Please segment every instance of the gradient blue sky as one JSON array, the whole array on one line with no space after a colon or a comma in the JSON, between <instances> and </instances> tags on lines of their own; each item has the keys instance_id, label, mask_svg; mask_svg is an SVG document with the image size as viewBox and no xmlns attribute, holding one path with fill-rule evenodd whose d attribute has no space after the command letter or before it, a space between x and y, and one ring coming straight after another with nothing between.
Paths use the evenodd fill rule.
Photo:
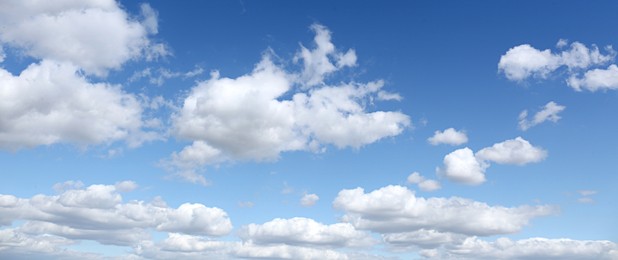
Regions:
<instances>
[{"instance_id":1,"label":"gradient blue sky","mask_svg":"<svg viewBox=\"0 0 618 260\"><path fill-rule=\"evenodd\" d=\"M613 1L505 1L483 2L443 1L155 1L142 2L101 0L84 2L60 1L54 3L10 1L0 4L0 251L0 258L29 258L224 259L417 259L618 259L617 189L618 131L618 70L616 62L618 3ZM276 140L265 139L264 133L272 133ZM196 99L197 109L188 105Z\"/></svg>"}]
</instances>

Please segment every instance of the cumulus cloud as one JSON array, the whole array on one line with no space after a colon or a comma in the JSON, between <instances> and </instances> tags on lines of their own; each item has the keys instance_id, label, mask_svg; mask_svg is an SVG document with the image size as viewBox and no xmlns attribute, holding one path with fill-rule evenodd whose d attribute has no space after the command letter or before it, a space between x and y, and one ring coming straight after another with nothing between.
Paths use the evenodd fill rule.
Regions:
<instances>
[{"instance_id":1,"label":"cumulus cloud","mask_svg":"<svg viewBox=\"0 0 618 260\"><path fill-rule=\"evenodd\" d=\"M583 77L579 77L575 75L570 76L568 80L567 79L567 84L573 88L577 91L584 89L594 92L598 90L613 90L618 89L618 66L612 64L606 69L596 69L590 70L584 73Z\"/></svg>"},{"instance_id":2,"label":"cumulus cloud","mask_svg":"<svg viewBox=\"0 0 618 260\"><path fill-rule=\"evenodd\" d=\"M570 48L559 53L552 53L549 49L541 50L535 48L528 44L519 45L508 50L505 54L501 56L498 66L500 72L504 73L507 79L515 81L522 81L530 77L545 78L560 67L565 66L571 71L578 69L585 69L591 66L605 64L614 59L615 52L611 47L607 47L607 54L602 54L597 46L593 45L590 49L580 42L573 42L570 46Z\"/></svg>"},{"instance_id":3,"label":"cumulus cloud","mask_svg":"<svg viewBox=\"0 0 618 260\"><path fill-rule=\"evenodd\" d=\"M161 134L146 129L148 120L142 118L143 109L137 96L122 91L121 86L105 83L95 83L83 74L105 76L109 70L118 69L127 61L153 54L150 35L156 33L157 19L155 11L146 4L141 5L143 21L130 16L113 0L84 2L64 0L51 4L40 1L5 1L0 4L0 47L15 49L15 53L22 53L37 60L17 75L0 68L0 84L5 89L0 94L0 99L7 101L0 104L0 148L12 150L61 143L69 143L84 147L89 145L108 144L118 141L125 141L131 146L136 146L145 141L161 138ZM166 55L159 45L159 55Z\"/></svg>"},{"instance_id":4,"label":"cumulus cloud","mask_svg":"<svg viewBox=\"0 0 618 260\"><path fill-rule=\"evenodd\" d=\"M458 197L444 198L428 198L416 197L413 192L404 187L391 185L367 193L361 188L341 190L333 203L334 207L345 212L342 219L358 229L384 233L393 233L410 232L422 229L461 234L471 236L485 236L518 232L523 226L527 225L532 218L549 215L556 211L552 206L523 206L515 207L491 206L484 203Z\"/></svg>"},{"instance_id":5,"label":"cumulus cloud","mask_svg":"<svg viewBox=\"0 0 618 260\"><path fill-rule=\"evenodd\" d=\"M482 160L485 160L501 164L505 164L526 165L524 164L539 162L543 160L547 157L547 151L539 147L533 146L526 140L521 137L516 137L518 138L508 140L495 144L491 147L484 148L476 153L476 157Z\"/></svg>"},{"instance_id":6,"label":"cumulus cloud","mask_svg":"<svg viewBox=\"0 0 618 260\"><path fill-rule=\"evenodd\" d=\"M104 76L109 69L117 69L128 60L143 56L147 53L167 54L164 48L155 52L150 51L151 46L161 49L163 45L152 45L148 35L157 33L157 20L156 13L147 3L141 6L143 19L142 23L131 17L114 0L92 1L84 2L78 1L62 0L53 4L45 3L45 1L4 1L0 6L0 43L22 50L28 55L38 59L48 59L64 62L69 62L83 69L86 73Z\"/></svg>"},{"instance_id":7,"label":"cumulus cloud","mask_svg":"<svg viewBox=\"0 0 618 260\"><path fill-rule=\"evenodd\" d=\"M132 201L124 203L119 192L126 192L136 187L136 183L125 181L114 185L91 185L85 188L67 189L60 194L52 196L44 195L36 195L31 198L20 198L10 195L0 195L0 225L9 225L17 221L24 221L17 231L34 236L44 234L51 234L62 238L92 240L104 244L127 246L134 245L140 241L150 238L149 230L208 236L220 236L229 234L232 228L232 224L225 211L219 208L207 207L201 204L184 203L177 208L167 207L164 202L156 201L149 203L141 201Z\"/></svg>"},{"instance_id":8,"label":"cumulus cloud","mask_svg":"<svg viewBox=\"0 0 618 260\"><path fill-rule=\"evenodd\" d=\"M438 174L447 178L452 181L472 185L477 185L485 182L485 170L490 166L487 163L477 158L472 150L467 147L465 148L459 149L452 152L445 156L443 161L444 165L443 168L439 168L436 170Z\"/></svg>"},{"instance_id":9,"label":"cumulus cloud","mask_svg":"<svg viewBox=\"0 0 618 260\"><path fill-rule=\"evenodd\" d=\"M367 233L362 231L357 231L350 223L339 223L327 225L317 222L313 219L296 217L289 219L281 219L277 218L263 224L251 224L244 227L240 234L244 241L259 245L270 245L281 244L297 246L340 247L363 247L372 245L377 242Z\"/></svg>"},{"instance_id":10,"label":"cumulus cloud","mask_svg":"<svg viewBox=\"0 0 618 260\"><path fill-rule=\"evenodd\" d=\"M323 151L325 145L333 145L339 148L359 148L384 138L398 135L411 124L408 116L400 112L380 111L368 111L365 105L378 96L384 85L382 80L365 83L341 83L333 86L324 84L316 85L304 82L314 79L314 74L324 75L353 64L351 56L353 52L342 54L335 52L330 41L330 33L322 26L314 25L317 49L309 50L304 48L296 59L302 59L305 63L305 68L301 74L305 76L308 70L313 70L309 79L286 71L271 60L271 54L266 53L251 73L235 78L222 78L218 72L213 72L210 79L199 83L189 92L179 112L173 116L173 132L178 138L193 141L195 146L200 142L218 152L215 162L239 160L271 161L277 159L283 151ZM188 165L181 153L171 157L172 165ZM193 160L195 168L214 163L209 158ZM385 97L383 92L383 99L398 99L391 93ZM296 85L313 86L307 89L297 89ZM334 65L328 58L332 56L336 58Z\"/></svg>"},{"instance_id":11,"label":"cumulus cloud","mask_svg":"<svg viewBox=\"0 0 618 260\"><path fill-rule=\"evenodd\" d=\"M556 122L561 118L558 114L563 111L566 107L558 104L552 101L550 101L545 105L541 111L537 112L531 120L527 120L528 114L527 110L522 111L519 116L519 128L524 131L530 128L546 121Z\"/></svg>"},{"instance_id":12,"label":"cumulus cloud","mask_svg":"<svg viewBox=\"0 0 618 260\"><path fill-rule=\"evenodd\" d=\"M449 128L442 131L435 131L434 136L427 139L430 144L434 145L445 144L454 145L454 146L463 144L468 141L468 137L464 132L455 130L454 128Z\"/></svg>"},{"instance_id":13,"label":"cumulus cloud","mask_svg":"<svg viewBox=\"0 0 618 260\"><path fill-rule=\"evenodd\" d=\"M618 256L618 245L610 241L598 240L582 240L562 239L532 238L513 241L507 238L500 238L493 242L489 242L473 237L465 239L461 244L452 247L447 251L453 256L445 258L461 259L463 257L465 259L583 259L616 259Z\"/></svg>"},{"instance_id":14,"label":"cumulus cloud","mask_svg":"<svg viewBox=\"0 0 618 260\"><path fill-rule=\"evenodd\" d=\"M440 189L441 187L440 183L434 180L427 179L421 175L417 172L414 172L407 177L407 182L411 184L417 184L420 189L424 191L434 191Z\"/></svg>"},{"instance_id":15,"label":"cumulus cloud","mask_svg":"<svg viewBox=\"0 0 618 260\"><path fill-rule=\"evenodd\" d=\"M533 146L530 142L518 136L517 138L504 141L482 149L475 153L467 147L453 151L444 157L443 163L443 167L436 167L436 174L443 176L452 181L470 185L478 185L486 181L485 173L491 162L502 164L509 164L522 165L539 162L543 160L547 157L547 151L539 147Z\"/></svg>"},{"instance_id":16,"label":"cumulus cloud","mask_svg":"<svg viewBox=\"0 0 618 260\"><path fill-rule=\"evenodd\" d=\"M0 83L3 87L0 97L3 101L0 105L0 148L13 150L23 148L60 143L71 143L83 146L94 144L104 144L123 140L134 147L147 140L158 139L159 135L151 131L145 133L141 105L136 97L123 91L120 86L103 83L91 83L83 76L78 73L78 68L67 63L58 63L50 61L44 61L29 66L17 76L0 68Z\"/></svg>"},{"instance_id":17,"label":"cumulus cloud","mask_svg":"<svg viewBox=\"0 0 618 260\"><path fill-rule=\"evenodd\" d=\"M309 207L315 205L315 203L319 200L319 196L315 194L304 194L302 198L300 200L300 204L305 207Z\"/></svg>"}]
</instances>

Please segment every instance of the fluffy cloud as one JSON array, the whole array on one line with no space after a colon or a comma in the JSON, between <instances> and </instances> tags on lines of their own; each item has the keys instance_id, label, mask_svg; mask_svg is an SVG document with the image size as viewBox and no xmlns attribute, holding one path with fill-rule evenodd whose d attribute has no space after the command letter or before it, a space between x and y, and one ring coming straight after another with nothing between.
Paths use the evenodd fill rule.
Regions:
<instances>
[{"instance_id":1,"label":"fluffy cloud","mask_svg":"<svg viewBox=\"0 0 618 260\"><path fill-rule=\"evenodd\" d=\"M375 242L367 232L357 231L350 223L340 223L329 225L322 224L312 219L298 217L289 219L275 219L260 225L256 224L251 224L243 228L240 235L244 240L254 244L263 245L267 245L282 244L298 246L315 246L338 247L361 247L373 245Z\"/></svg>"},{"instance_id":2,"label":"fluffy cloud","mask_svg":"<svg viewBox=\"0 0 618 260\"><path fill-rule=\"evenodd\" d=\"M66 0L59 1L51 4L39 0L35 1L4 1L0 6L0 43L23 50L26 54L39 59L49 59L64 62L69 62L89 73L101 76L106 74L109 69L117 69L127 61L141 56L166 55L167 51L160 45L152 44L148 37L150 33L157 33L157 20L156 13L147 4L141 5L143 22L129 16L114 0L88 1L87 2Z\"/></svg>"},{"instance_id":3,"label":"fluffy cloud","mask_svg":"<svg viewBox=\"0 0 618 260\"><path fill-rule=\"evenodd\" d=\"M596 69L590 70L585 73L582 78L573 75L567 80L567 84L573 88L577 91L584 89L588 90L592 92L599 90L613 90L618 89L618 66L612 64L606 69Z\"/></svg>"},{"instance_id":4,"label":"fluffy cloud","mask_svg":"<svg viewBox=\"0 0 618 260\"><path fill-rule=\"evenodd\" d=\"M424 191L433 191L437 190L441 188L440 183L434 180L429 180L424 177L417 172L414 172L407 177L407 182L411 184L417 184L420 189Z\"/></svg>"},{"instance_id":5,"label":"fluffy cloud","mask_svg":"<svg viewBox=\"0 0 618 260\"><path fill-rule=\"evenodd\" d=\"M465 184L473 185L477 185L485 182L485 171L490 166L490 162L502 164L508 164L523 165L538 162L544 160L547 156L547 152L541 148L532 145L526 140L518 136L517 138L504 141L482 149L475 153L467 147L460 149L454 151L445 156L443 162L444 166L436 168L436 173L447 178L452 181Z\"/></svg>"},{"instance_id":6,"label":"fluffy cloud","mask_svg":"<svg viewBox=\"0 0 618 260\"><path fill-rule=\"evenodd\" d=\"M84 147L89 145L106 144L118 141L125 141L131 146L136 146L145 141L161 138L158 133L144 130L148 121L142 119L143 109L137 97L122 90L120 86L104 83L94 83L83 74L105 76L110 69L119 69L126 61L141 57L154 58L158 55L167 55L166 49L160 44L152 44L149 35L157 32L157 13L145 3L141 7L142 13L141 17L130 17L114 0L105 0L84 2L64 0L51 4L37 0L33 1L5 1L0 4L0 48L11 48L39 60L16 75L0 68L0 83L4 91L0 92L0 99L7 101L0 104L0 148L13 150L23 148L60 143L69 143Z\"/></svg>"},{"instance_id":7,"label":"fluffy cloud","mask_svg":"<svg viewBox=\"0 0 618 260\"><path fill-rule=\"evenodd\" d=\"M317 24L313 24L310 29L315 32L314 40L316 47L315 49L311 50L301 45L301 50L294 58L295 63L302 59L303 63L303 70L300 76L300 82L307 87L323 84L324 78L330 74L344 67L351 67L356 65L356 61L357 59L355 51L351 49L344 53L337 51L334 45L331 41L331 32L324 26Z\"/></svg>"},{"instance_id":8,"label":"fluffy cloud","mask_svg":"<svg viewBox=\"0 0 618 260\"><path fill-rule=\"evenodd\" d=\"M97 144L109 143L120 140L124 140L133 146L138 145L145 140L159 138L156 133L143 131L142 108L136 97L121 90L119 86L102 83L90 83L84 76L79 75L78 68L67 63L58 63L50 61L44 61L29 66L16 77L6 70L0 69L0 83L3 87L0 97L3 101L0 105L0 148L9 149L16 149L41 145L49 145L59 143L72 143L82 146Z\"/></svg>"},{"instance_id":9,"label":"fluffy cloud","mask_svg":"<svg viewBox=\"0 0 618 260\"><path fill-rule=\"evenodd\" d=\"M447 178L452 181L472 185L477 185L485 182L485 170L490 166L487 163L477 159L472 150L466 147L466 148L459 149L452 152L445 156L443 161L444 165L443 168L439 168L436 170L438 174Z\"/></svg>"},{"instance_id":10,"label":"fluffy cloud","mask_svg":"<svg viewBox=\"0 0 618 260\"><path fill-rule=\"evenodd\" d=\"M319 196L318 196L315 194L304 194L300 201L300 203L302 206L309 207L315 205L315 203L319 200Z\"/></svg>"},{"instance_id":11,"label":"fluffy cloud","mask_svg":"<svg viewBox=\"0 0 618 260\"><path fill-rule=\"evenodd\" d=\"M538 162L544 160L547 156L547 152L541 148L533 146L526 140L518 136L517 138L494 144L492 147L483 148L475 154L477 158L502 164L508 164L525 165L525 164Z\"/></svg>"},{"instance_id":12,"label":"fluffy cloud","mask_svg":"<svg viewBox=\"0 0 618 260\"><path fill-rule=\"evenodd\" d=\"M218 208L207 207L201 204L184 203L177 208L170 208L159 202L146 203L142 201L131 201L124 204L119 193L135 186L133 182L121 182L116 185L92 185L82 189L69 189L55 196L37 195L29 199L20 198L10 195L0 195L0 225L9 225L15 221L26 221L19 228L20 232L34 235L51 234L64 238L93 240L105 244L121 245L128 246L149 238L148 230L154 230L197 235L220 236L228 234L232 230L232 225L225 211Z\"/></svg>"},{"instance_id":13,"label":"fluffy cloud","mask_svg":"<svg viewBox=\"0 0 618 260\"><path fill-rule=\"evenodd\" d=\"M493 242L488 242L472 237L467 239L460 244L447 251L453 256L444 258L463 259L583 259L616 259L618 256L618 245L610 241L594 240L551 239L543 238L532 238L514 241L507 238L500 238Z\"/></svg>"},{"instance_id":14,"label":"fluffy cloud","mask_svg":"<svg viewBox=\"0 0 618 260\"><path fill-rule=\"evenodd\" d=\"M509 208L500 206L490 206L484 203L456 197L448 198L426 198L417 197L407 188L399 186L387 186L367 193L361 188L340 191L333 203L334 207L345 212L342 219L358 229L369 230L381 233L396 233L417 231L422 229L468 235L477 235L484 236L517 232L533 218L551 214L556 210L549 206L522 206Z\"/></svg>"},{"instance_id":15,"label":"fluffy cloud","mask_svg":"<svg viewBox=\"0 0 618 260\"><path fill-rule=\"evenodd\" d=\"M614 59L615 51L610 47L607 48L608 54L603 55L595 45L590 48L579 42L574 42L570 45L570 49L557 53L552 53L549 49L543 50L539 50L528 44L519 45L508 50L505 54L501 56L498 66L499 70L504 73L509 80L518 81L522 81L530 77L545 78L552 72L565 65L571 71L578 69L585 69L591 66L604 64Z\"/></svg>"},{"instance_id":16,"label":"fluffy cloud","mask_svg":"<svg viewBox=\"0 0 618 260\"><path fill-rule=\"evenodd\" d=\"M456 145L460 145L465 143L469 140L464 132L458 131L453 128L449 128L442 131L435 131L434 136L427 139L430 144L435 145L443 144Z\"/></svg>"},{"instance_id":17,"label":"fluffy cloud","mask_svg":"<svg viewBox=\"0 0 618 260\"><path fill-rule=\"evenodd\" d=\"M530 128L546 121L557 122L561 118L558 114L563 111L566 107L558 104L550 100L543 108L543 109L535 114L532 120L527 119L528 114L527 110L522 111L519 116L519 128L525 131Z\"/></svg>"},{"instance_id":18,"label":"fluffy cloud","mask_svg":"<svg viewBox=\"0 0 618 260\"><path fill-rule=\"evenodd\" d=\"M189 92L180 111L173 116L173 131L177 138L194 141L193 148L198 144L202 148L208 146L208 152L204 152L205 158L196 158L189 160L181 153L172 156L170 165L190 165L194 168L216 162L231 160L276 160L283 151L321 151L324 145L333 145L339 148L353 147L358 148L384 138L399 135L410 123L409 117L403 113L386 111L367 111L366 104L378 96L384 85L382 80L365 83L343 83L333 86L323 84L307 89L297 89L296 85L313 86L312 79L316 77L304 78L308 70L312 70L311 75L318 74L323 76L345 66L353 64L351 56L355 56L352 51L342 55L334 51L328 31L322 26L314 25L317 49L311 50L303 49L297 58L305 61L305 67L301 75L290 73L272 62L269 53L265 54L251 73L235 78L221 78L218 72L213 72L210 79L200 83ZM334 64L330 63L330 59L335 59Z\"/></svg>"}]
</instances>

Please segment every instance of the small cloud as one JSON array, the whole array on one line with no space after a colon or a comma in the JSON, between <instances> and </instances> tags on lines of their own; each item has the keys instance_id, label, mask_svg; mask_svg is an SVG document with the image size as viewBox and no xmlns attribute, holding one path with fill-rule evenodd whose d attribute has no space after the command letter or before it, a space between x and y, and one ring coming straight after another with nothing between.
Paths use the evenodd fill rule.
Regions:
<instances>
[{"instance_id":1,"label":"small cloud","mask_svg":"<svg viewBox=\"0 0 618 260\"><path fill-rule=\"evenodd\" d=\"M551 101L545 105L541 111L537 112L531 120L527 120L528 114L527 110L522 111L519 116L519 128L524 131L525 131L532 127L542 123L546 121L550 121L555 123L561 118L558 114L563 111L567 107L556 104L558 103Z\"/></svg>"},{"instance_id":2,"label":"small cloud","mask_svg":"<svg viewBox=\"0 0 618 260\"><path fill-rule=\"evenodd\" d=\"M455 146L463 144L468 142L468 138L463 131L458 131L453 128L449 128L443 131L435 131L433 136L427 139L428 142L433 145L446 144Z\"/></svg>"},{"instance_id":3,"label":"small cloud","mask_svg":"<svg viewBox=\"0 0 618 260\"><path fill-rule=\"evenodd\" d=\"M319 196L315 194L304 194L300 201L300 204L305 207L309 207L315 205L315 203L319 200Z\"/></svg>"},{"instance_id":4,"label":"small cloud","mask_svg":"<svg viewBox=\"0 0 618 260\"><path fill-rule=\"evenodd\" d=\"M417 184L419 188L423 191L427 191L428 192L437 190L441 188L441 187L440 183L434 180L429 180L424 177L417 172L414 172L408 176L407 180L409 184Z\"/></svg>"}]
</instances>

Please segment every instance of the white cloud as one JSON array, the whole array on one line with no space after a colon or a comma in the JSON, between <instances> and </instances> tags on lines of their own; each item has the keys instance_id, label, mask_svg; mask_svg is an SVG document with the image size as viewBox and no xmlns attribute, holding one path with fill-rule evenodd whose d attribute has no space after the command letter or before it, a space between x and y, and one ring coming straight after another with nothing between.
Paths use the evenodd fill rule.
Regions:
<instances>
[{"instance_id":1,"label":"white cloud","mask_svg":"<svg viewBox=\"0 0 618 260\"><path fill-rule=\"evenodd\" d=\"M269 245L282 244L298 246L355 247L363 247L372 245L376 242L368 233L361 231L357 231L350 223L339 223L327 225L317 222L313 219L296 217L289 219L281 219L277 218L263 224L251 224L242 228L240 236L247 242L259 245Z\"/></svg>"},{"instance_id":2,"label":"white cloud","mask_svg":"<svg viewBox=\"0 0 618 260\"><path fill-rule=\"evenodd\" d=\"M0 92L0 97L3 101L0 105L0 148L15 150L21 148L60 143L71 143L83 146L94 144L105 144L117 141L124 140L131 146L135 146L145 141L159 138L159 134L143 131L142 108L136 97L121 90L119 86L102 83L90 83L84 76L79 75L78 68L66 63L58 63L50 61L43 61L39 64L33 64L29 66L16 77L6 70L0 69L0 83L4 91Z\"/></svg>"},{"instance_id":3,"label":"white cloud","mask_svg":"<svg viewBox=\"0 0 618 260\"><path fill-rule=\"evenodd\" d=\"M492 162L503 164L509 164L522 165L543 161L547 156L547 152L541 148L532 145L526 140L520 137L517 138L508 140L495 144L491 147L486 147L475 153L467 147L460 149L454 151L445 156L443 162L444 166L435 168L437 174L455 182L472 185L478 185L486 181L485 172Z\"/></svg>"},{"instance_id":4,"label":"white cloud","mask_svg":"<svg viewBox=\"0 0 618 260\"><path fill-rule=\"evenodd\" d=\"M527 110L522 111L519 116L519 128L525 131L530 128L546 121L556 122L561 118L558 114L563 111L566 107L558 104L550 100L543 108L543 109L535 114L532 120L527 119L528 114Z\"/></svg>"},{"instance_id":5,"label":"white cloud","mask_svg":"<svg viewBox=\"0 0 618 260\"><path fill-rule=\"evenodd\" d=\"M441 187L440 183L434 180L429 180L424 177L417 172L413 172L415 173L410 174L407 179L408 183L413 184L417 184L420 189L424 191L428 191L428 192L437 190L441 188Z\"/></svg>"},{"instance_id":6,"label":"white cloud","mask_svg":"<svg viewBox=\"0 0 618 260\"><path fill-rule=\"evenodd\" d=\"M12 259L100 259L97 255L74 251L66 248L68 246L74 245L78 242L66 238L47 234L35 235L31 235L24 233L17 229L9 228L5 229L0 229L0 254L3 258Z\"/></svg>"},{"instance_id":7,"label":"white cloud","mask_svg":"<svg viewBox=\"0 0 618 260\"><path fill-rule=\"evenodd\" d=\"M517 138L508 140L495 144L491 147L484 148L476 153L476 157L480 159L502 164L508 164L525 165L525 164L538 162L544 160L547 156L547 151L543 150L542 148L533 146L526 140L518 136Z\"/></svg>"},{"instance_id":8,"label":"white cloud","mask_svg":"<svg viewBox=\"0 0 618 260\"><path fill-rule=\"evenodd\" d=\"M344 53L337 51L334 45L331 41L331 32L324 26L317 24L313 24L310 29L315 32L315 36L314 40L316 47L315 49L311 50L301 45L301 51L295 55L294 61L297 62L302 59L304 67L300 76L300 80L303 86L310 87L324 83L324 78L330 74L344 67L351 67L356 65L356 61L357 59L355 51L351 49Z\"/></svg>"},{"instance_id":9,"label":"white cloud","mask_svg":"<svg viewBox=\"0 0 618 260\"><path fill-rule=\"evenodd\" d=\"M23 50L26 54L39 59L48 59L75 64L89 74L105 75L109 69L118 69L126 61L145 55L151 47L161 49L161 45L151 45L148 33L157 33L156 13L146 3L141 6L144 19L143 24L130 17L114 0L98 1L78 1L62 0L50 4L43 1L7 1L0 5L0 43ZM168 54L159 50L158 54Z\"/></svg>"},{"instance_id":10,"label":"white cloud","mask_svg":"<svg viewBox=\"0 0 618 260\"><path fill-rule=\"evenodd\" d=\"M219 236L226 235L231 231L232 226L226 212L218 208L210 208L198 203L184 203L174 210L167 212L165 221L157 225L157 230L172 232L179 232L187 234Z\"/></svg>"},{"instance_id":11,"label":"white cloud","mask_svg":"<svg viewBox=\"0 0 618 260\"><path fill-rule=\"evenodd\" d=\"M517 232L533 218L554 213L555 209L549 206L524 206L514 207L490 206L484 203L458 197L444 198L426 198L417 197L407 188L399 186L387 186L366 194L362 188L340 191L333 203L334 207L346 212L342 219L358 229L384 233L393 233L410 232L422 229L461 234L487 236L491 235L513 233Z\"/></svg>"},{"instance_id":12,"label":"white cloud","mask_svg":"<svg viewBox=\"0 0 618 260\"><path fill-rule=\"evenodd\" d=\"M447 259L485 259L586 259L616 259L618 256L618 245L610 241L596 240L549 239L547 238L532 238L513 241L507 238L500 238L493 242L484 241L474 237L469 237L459 245L449 248L448 252L453 257L444 257Z\"/></svg>"},{"instance_id":13,"label":"white cloud","mask_svg":"<svg viewBox=\"0 0 618 260\"><path fill-rule=\"evenodd\" d=\"M82 189L77 188L65 190L60 194L54 196L36 195L29 199L16 197L11 195L0 195L0 225L9 225L17 221L24 222L19 227L19 231L34 236L49 234L68 239L80 239L91 240L106 244L132 246L141 241L150 238L149 231L153 230L207 236L220 236L229 234L232 229L232 224L225 211L218 208L207 207L201 204L184 203L177 208L167 207L165 203L159 199L149 203L138 201L122 202L122 196L117 192L125 192L137 186L134 182L126 181L113 185L92 185Z\"/></svg>"},{"instance_id":14,"label":"white cloud","mask_svg":"<svg viewBox=\"0 0 618 260\"><path fill-rule=\"evenodd\" d=\"M573 88L577 91L584 89L588 90L592 92L599 90L613 90L618 89L618 66L612 64L606 69L596 69L590 70L585 73L581 79L575 75L573 75L567 80L567 84Z\"/></svg>"},{"instance_id":15,"label":"white cloud","mask_svg":"<svg viewBox=\"0 0 618 260\"><path fill-rule=\"evenodd\" d=\"M430 144L434 145L445 144L454 145L454 146L463 144L467 142L468 138L464 132L455 130L454 128L449 128L442 131L435 131L434 136L427 139Z\"/></svg>"},{"instance_id":16,"label":"white cloud","mask_svg":"<svg viewBox=\"0 0 618 260\"><path fill-rule=\"evenodd\" d=\"M366 83L342 83L336 86L324 85L303 90L294 87L299 83L298 75L289 73L271 61L270 56L267 52L251 73L235 78L221 78L218 72L213 72L210 79L199 83L188 94L180 111L173 116L173 132L178 138L197 142L201 142L219 152L216 162L231 160L240 160L271 161L277 159L283 151L323 151L325 145L333 145L339 148L359 148L384 138L398 135L411 124L408 116L400 112L380 111L368 111L365 105L375 98L384 86L384 82L380 80ZM332 54L328 34L324 27L314 26L317 35L316 39L317 49L308 52L306 58L313 57L311 61L305 60L305 55L301 55L309 67L323 67L328 60L321 62L315 61ZM210 159L196 159L192 168L198 168L213 163ZM346 64L350 65L346 54L337 55L341 56L336 69Z\"/></svg>"},{"instance_id":17,"label":"white cloud","mask_svg":"<svg viewBox=\"0 0 618 260\"><path fill-rule=\"evenodd\" d=\"M485 170L490 166L485 162L477 159L472 150L467 147L465 148L459 149L452 152L445 156L443 162L444 164L443 168L438 168L436 172L452 181L472 185L477 185L485 182Z\"/></svg>"},{"instance_id":18,"label":"white cloud","mask_svg":"<svg viewBox=\"0 0 618 260\"><path fill-rule=\"evenodd\" d=\"M309 207L315 205L315 203L319 200L319 196L315 194L304 194L302 198L300 200L300 204L305 207Z\"/></svg>"},{"instance_id":19,"label":"white cloud","mask_svg":"<svg viewBox=\"0 0 618 260\"><path fill-rule=\"evenodd\" d=\"M550 50L544 50L542 51L534 48L528 44L523 44L509 49L505 54L501 56L498 66L499 70L504 73L508 79L516 81L521 81L529 77L537 77L544 78L551 72L558 68L560 65L558 58L552 54Z\"/></svg>"},{"instance_id":20,"label":"white cloud","mask_svg":"<svg viewBox=\"0 0 618 260\"><path fill-rule=\"evenodd\" d=\"M412 232L394 233L390 233L383 235L384 241L389 244L389 246L406 248L415 246L417 247L429 249L437 248L443 245L454 244L463 240L466 236L464 235L445 232L440 232L430 229L420 229Z\"/></svg>"},{"instance_id":21,"label":"white cloud","mask_svg":"<svg viewBox=\"0 0 618 260\"><path fill-rule=\"evenodd\" d=\"M312 259L317 260L326 259L340 260L351 259L348 255L329 249L318 249L314 248L284 245L258 246L248 243L240 246L236 247L233 253L236 257L244 258L267 259L298 259L307 260Z\"/></svg>"},{"instance_id":22,"label":"white cloud","mask_svg":"<svg viewBox=\"0 0 618 260\"><path fill-rule=\"evenodd\" d=\"M599 51L598 47L594 45L590 49L580 42L574 42L570 45L570 49L557 53L553 53L548 49L541 51L527 44L516 46L508 50L505 54L501 56L498 66L499 70L504 73L509 80L518 81L522 81L530 77L545 78L552 72L562 66L566 66L571 71L578 69L585 69L591 66L599 65L607 63L614 59L615 52L609 45L607 49L608 54L604 55Z\"/></svg>"}]
</instances>

